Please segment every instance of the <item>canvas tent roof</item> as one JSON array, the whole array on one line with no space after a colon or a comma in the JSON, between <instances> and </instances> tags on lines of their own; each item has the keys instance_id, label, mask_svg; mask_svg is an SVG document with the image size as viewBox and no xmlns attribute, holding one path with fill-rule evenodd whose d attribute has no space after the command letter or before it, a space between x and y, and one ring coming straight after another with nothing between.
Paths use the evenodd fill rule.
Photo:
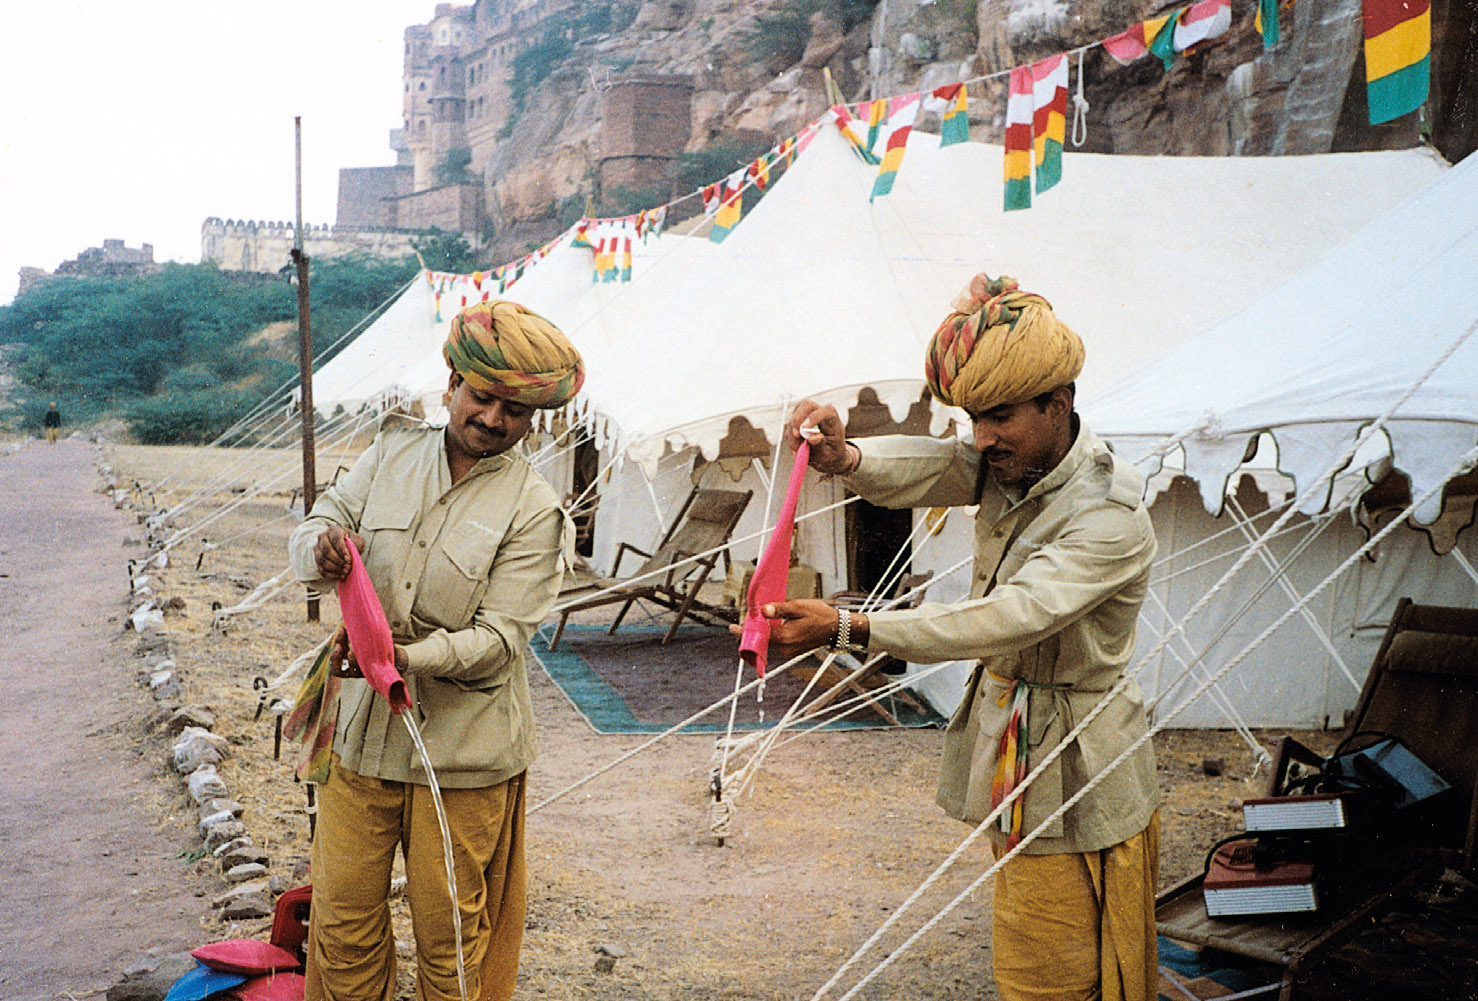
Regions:
<instances>
[{"instance_id":1,"label":"canvas tent roof","mask_svg":"<svg viewBox=\"0 0 1478 1001\"><path fill-rule=\"evenodd\" d=\"M922 350L953 294L978 270L1014 274L1029 289L1044 295L1087 342L1088 362L1079 390L1106 385L1227 312L1441 171L1435 158L1419 150L1281 158L1134 157L1070 154L1061 186L1040 197L1031 211L1003 212L999 147L970 143L940 149L937 137L914 133L891 195L868 202L876 169L859 161L844 138L829 125L724 242L674 287L640 330L629 330L600 365L592 364L586 392L593 409L613 422L632 456L649 465L668 447L696 445L712 458L733 416L742 414L756 427L774 426L784 405L807 395L850 406L861 387L872 386L900 419L922 390Z\"/></svg>"},{"instance_id":2,"label":"canvas tent roof","mask_svg":"<svg viewBox=\"0 0 1478 1001\"><path fill-rule=\"evenodd\" d=\"M648 470L666 449L696 445L712 458L735 415L758 427L774 427L784 406L808 394L847 406L869 385L900 419L922 390L921 353L946 304L976 270L1013 274L1048 299L1085 338L1089 354L1079 393L1107 384L1230 311L1441 171L1436 158L1417 150L1283 158L1213 158L1068 155L1064 182L1023 213L1001 210L1000 147L971 143L940 149L937 137L915 133L891 195L869 202L875 168L861 162L835 128L827 124L722 244L669 234L637 247L630 283L592 283L589 251L561 244L506 293L560 324L586 356L589 373L580 404ZM394 389L435 405L446 383L439 345L461 299L455 287L443 296L440 324L435 322L427 282L413 288L420 304L393 308L323 369L314 402L325 413Z\"/></svg>"},{"instance_id":3,"label":"canvas tent roof","mask_svg":"<svg viewBox=\"0 0 1478 1001\"><path fill-rule=\"evenodd\" d=\"M424 271L379 318L314 375L314 408L328 415L341 406L348 411L377 397L397 395L435 406L446 386L447 368L440 352L450 323L465 297L469 303L482 297L467 276L447 276L439 316L433 289L443 280ZM592 282L591 252L565 241L534 263L505 295L548 317L575 340L587 358L618 333L639 326L648 311L696 262L716 248L710 241L669 233L636 242L633 248L633 282L624 283ZM487 277L482 288L497 288L493 279Z\"/></svg>"},{"instance_id":4,"label":"canvas tent roof","mask_svg":"<svg viewBox=\"0 0 1478 1001\"><path fill-rule=\"evenodd\" d=\"M1199 480L1208 511L1219 511L1226 481L1242 460L1251 437L1269 431L1278 445L1278 464L1303 490L1366 424L1384 414L1420 380L1422 384L1386 425L1392 464L1410 477L1413 497L1439 484L1478 436L1478 298L1478 157L1469 157L1413 196L1390 209L1293 278L1222 323L1172 349L1134 373L1084 400L1083 410L1098 431L1116 441L1127 456L1143 456L1167 437L1192 432L1182 441L1187 472ZM1418 522L1429 523L1441 510L1438 496L1416 513Z\"/></svg>"}]
</instances>

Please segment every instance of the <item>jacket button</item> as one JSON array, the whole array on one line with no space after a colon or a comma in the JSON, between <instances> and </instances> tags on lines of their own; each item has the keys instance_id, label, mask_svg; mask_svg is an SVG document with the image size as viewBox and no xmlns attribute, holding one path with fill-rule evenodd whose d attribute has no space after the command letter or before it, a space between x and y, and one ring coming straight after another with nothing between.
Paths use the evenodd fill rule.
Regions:
<instances>
[{"instance_id":1,"label":"jacket button","mask_svg":"<svg viewBox=\"0 0 1478 1001\"><path fill-rule=\"evenodd\" d=\"M412 582L408 581L404 585L406 589L411 589L413 585Z\"/></svg>"},{"instance_id":2,"label":"jacket button","mask_svg":"<svg viewBox=\"0 0 1478 1001\"><path fill-rule=\"evenodd\" d=\"M420 540L418 543L419 548L424 549L428 546L425 540Z\"/></svg>"}]
</instances>

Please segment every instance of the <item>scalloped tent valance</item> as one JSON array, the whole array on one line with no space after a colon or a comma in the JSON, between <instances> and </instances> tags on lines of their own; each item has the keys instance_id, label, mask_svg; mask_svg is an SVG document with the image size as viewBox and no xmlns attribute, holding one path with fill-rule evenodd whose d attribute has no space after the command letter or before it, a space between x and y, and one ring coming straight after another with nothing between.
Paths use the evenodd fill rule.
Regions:
<instances>
[{"instance_id":1,"label":"scalloped tent valance","mask_svg":"<svg viewBox=\"0 0 1478 1001\"><path fill-rule=\"evenodd\" d=\"M1083 401L1085 415L1103 435L1153 473L1168 442L1183 451L1186 473L1198 481L1207 511L1220 512L1229 479L1245 460L1249 441L1265 432L1277 443L1277 468L1293 478L1301 495L1368 425L1390 412L1383 435L1362 460L1377 478L1389 465L1408 477L1413 497L1442 485L1478 440L1478 202L1478 158L1469 158L1410 198L1385 213L1272 292L1224 322L1170 350L1134 374ZM1418 524L1431 524L1442 513L1439 493L1415 511ZM1309 514L1331 504L1330 491L1318 490L1302 505Z\"/></svg>"}]
</instances>

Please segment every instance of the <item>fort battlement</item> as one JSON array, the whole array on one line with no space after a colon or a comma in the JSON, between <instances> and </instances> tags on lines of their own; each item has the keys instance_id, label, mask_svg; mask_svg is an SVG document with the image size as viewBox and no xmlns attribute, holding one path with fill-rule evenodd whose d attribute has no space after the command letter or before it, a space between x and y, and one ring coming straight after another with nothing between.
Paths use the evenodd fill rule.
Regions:
<instances>
[{"instance_id":1,"label":"fort battlement","mask_svg":"<svg viewBox=\"0 0 1478 1001\"><path fill-rule=\"evenodd\" d=\"M201 261L214 263L223 270L274 274L289 265L296 238L295 224L285 221L209 218L201 224ZM387 259L397 259L415 254L411 242L415 232L368 227L305 224L303 230L304 251L311 257L329 258L358 254Z\"/></svg>"}]
</instances>

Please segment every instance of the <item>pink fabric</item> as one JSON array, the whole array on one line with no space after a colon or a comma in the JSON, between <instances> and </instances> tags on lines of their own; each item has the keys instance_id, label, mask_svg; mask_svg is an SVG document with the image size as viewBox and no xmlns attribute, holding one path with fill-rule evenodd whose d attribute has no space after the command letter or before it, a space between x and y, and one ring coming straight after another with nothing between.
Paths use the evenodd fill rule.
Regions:
<instances>
[{"instance_id":1,"label":"pink fabric","mask_svg":"<svg viewBox=\"0 0 1478 1001\"><path fill-rule=\"evenodd\" d=\"M276 973L251 979L240 985L225 992L223 997L243 1001L303 1001L306 990L305 977L296 973Z\"/></svg>"},{"instance_id":2,"label":"pink fabric","mask_svg":"<svg viewBox=\"0 0 1478 1001\"><path fill-rule=\"evenodd\" d=\"M191 955L206 966L217 971L255 976L281 970L295 970L301 965L299 960L293 953L267 942L249 939L233 939L214 943L191 950Z\"/></svg>"},{"instance_id":3,"label":"pink fabric","mask_svg":"<svg viewBox=\"0 0 1478 1001\"><path fill-rule=\"evenodd\" d=\"M756 668L759 677L764 677L772 623L759 612L763 605L785 600L789 572L795 512L809 457L809 443L803 440L800 444L791 473L784 502L769 542L756 567L747 592L747 609L741 637L740 652L742 660Z\"/></svg>"},{"instance_id":4,"label":"pink fabric","mask_svg":"<svg viewBox=\"0 0 1478 1001\"><path fill-rule=\"evenodd\" d=\"M392 711L398 714L412 707L404 682L395 666L392 635L382 607L354 546L347 544L351 555L351 568L348 577L338 585L338 596L351 650L360 670L373 689L387 700Z\"/></svg>"}]
</instances>

